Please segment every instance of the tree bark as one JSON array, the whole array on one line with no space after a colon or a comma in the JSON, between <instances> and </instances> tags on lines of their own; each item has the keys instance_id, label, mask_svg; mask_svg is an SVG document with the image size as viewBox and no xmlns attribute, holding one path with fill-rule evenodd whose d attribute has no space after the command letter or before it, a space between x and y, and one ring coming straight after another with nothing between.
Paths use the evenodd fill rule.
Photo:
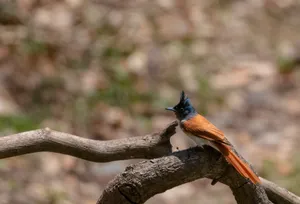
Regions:
<instances>
[{"instance_id":1,"label":"tree bark","mask_svg":"<svg viewBox=\"0 0 300 204\"><path fill-rule=\"evenodd\" d=\"M231 166L229 166L225 159L218 152L211 148L202 149L197 147L186 150L176 152L169 156L159 158L141 162L127 167L125 171L119 175L110 183L108 185L96 204L140 204L157 194L179 185L198 179L206 177L211 179L218 178L219 182L229 186L232 191L238 204L271 204L262 185L255 185L248 181L243 177ZM223 177L219 178L219 177L225 173Z\"/></svg>"},{"instance_id":2,"label":"tree bark","mask_svg":"<svg viewBox=\"0 0 300 204\"><path fill-rule=\"evenodd\" d=\"M178 122L172 122L167 128L160 132L144 136L105 141L94 140L80 137L66 133L54 131L48 128L30 131L4 137L0 137L0 159L36 152L46 152L44 151L60 153L95 162L107 162L121 160L143 158L150 159L170 154L172 150L171 149L170 138L174 133Z\"/></svg>"},{"instance_id":3,"label":"tree bark","mask_svg":"<svg viewBox=\"0 0 300 204\"><path fill-rule=\"evenodd\" d=\"M203 148L197 147L171 153L170 137L175 134L176 130L177 122L173 122L160 132L144 136L105 141L92 140L65 133L54 131L48 128L30 131L4 137L0 137L0 158L6 158L30 153L47 151L65 154L90 161L97 162L108 162L117 160L121 160L141 158L150 159L127 167L126 170L109 183L107 187L103 192L97 203L100 204L121 204L143 203L151 197L157 194L179 185L198 179L203 178L218 179L218 181L228 186L232 191L237 203L250 204L265 204L269 203L282 204L300 204L300 198L286 190L265 179L261 178L262 184L256 186L237 173L233 167L229 165L221 154L212 148L208 147Z\"/></svg>"}]
</instances>

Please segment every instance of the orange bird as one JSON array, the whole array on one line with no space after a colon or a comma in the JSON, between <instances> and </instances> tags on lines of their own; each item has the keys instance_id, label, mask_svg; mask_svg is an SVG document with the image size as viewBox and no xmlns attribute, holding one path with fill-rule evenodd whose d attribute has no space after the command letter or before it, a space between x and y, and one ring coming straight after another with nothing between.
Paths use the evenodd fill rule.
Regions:
<instances>
[{"instance_id":1,"label":"orange bird","mask_svg":"<svg viewBox=\"0 0 300 204\"><path fill-rule=\"evenodd\" d=\"M255 184L260 183L260 179L258 177L244 161L239 158L235 151L233 147L225 136L223 132L216 127L205 118L196 112L189 99L182 90L180 101L176 106L165 108L168 110L175 112L176 116L180 123L180 126L184 133L192 139L196 144L200 146L207 145L211 146L220 152L233 167L243 176L248 179Z\"/></svg>"}]
</instances>

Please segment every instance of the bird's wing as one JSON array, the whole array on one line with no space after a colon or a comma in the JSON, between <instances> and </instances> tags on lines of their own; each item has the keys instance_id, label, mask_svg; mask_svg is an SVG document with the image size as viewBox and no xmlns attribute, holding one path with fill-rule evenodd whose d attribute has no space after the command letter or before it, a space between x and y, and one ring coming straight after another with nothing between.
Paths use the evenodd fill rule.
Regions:
<instances>
[{"instance_id":1,"label":"bird's wing","mask_svg":"<svg viewBox=\"0 0 300 204\"><path fill-rule=\"evenodd\" d=\"M184 132L186 132L193 135L210 141L227 144L230 145L229 141L225 137L223 132L216 127L201 115L197 114L197 115L183 122L182 122L181 126Z\"/></svg>"},{"instance_id":2,"label":"bird's wing","mask_svg":"<svg viewBox=\"0 0 300 204\"><path fill-rule=\"evenodd\" d=\"M255 184L260 183L260 179L258 177L249 166L249 165L239 158L239 156L235 153L234 149L224 135L225 134L202 116L199 114L181 123L181 126L184 132L211 141L214 145L224 156L228 162L232 164L235 169L243 176L251 180Z\"/></svg>"}]
</instances>

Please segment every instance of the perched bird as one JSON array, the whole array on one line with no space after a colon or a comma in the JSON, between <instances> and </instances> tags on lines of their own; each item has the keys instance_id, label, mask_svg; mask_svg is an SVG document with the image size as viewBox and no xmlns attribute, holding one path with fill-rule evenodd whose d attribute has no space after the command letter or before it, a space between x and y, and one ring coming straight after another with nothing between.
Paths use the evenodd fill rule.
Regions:
<instances>
[{"instance_id":1,"label":"perched bird","mask_svg":"<svg viewBox=\"0 0 300 204\"><path fill-rule=\"evenodd\" d=\"M189 99L182 90L180 101L176 106L166 108L166 110L173 111L180 123L180 126L184 133L192 139L198 146L208 145L219 151L234 168L243 176L248 179L255 184L260 183L260 179L258 177L244 161L239 158L235 151L233 147L227 139L222 131L217 128L205 118L196 112Z\"/></svg>"}]
</instances>

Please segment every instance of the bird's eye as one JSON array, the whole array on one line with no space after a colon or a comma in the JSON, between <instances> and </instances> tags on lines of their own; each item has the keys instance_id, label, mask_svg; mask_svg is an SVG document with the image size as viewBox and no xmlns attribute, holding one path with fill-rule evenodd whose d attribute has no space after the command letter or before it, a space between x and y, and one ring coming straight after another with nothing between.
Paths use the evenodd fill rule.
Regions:
<instances>
[{"instance_id":1,"label":"bird's eye","mask_svg":"<svg viewBox=\"0 0 300 204\"><path fill-rule=\"evenodd\" d=\"M180 111L184 111L184 108L180 108Z\"/></svg>"}]
</instances>

